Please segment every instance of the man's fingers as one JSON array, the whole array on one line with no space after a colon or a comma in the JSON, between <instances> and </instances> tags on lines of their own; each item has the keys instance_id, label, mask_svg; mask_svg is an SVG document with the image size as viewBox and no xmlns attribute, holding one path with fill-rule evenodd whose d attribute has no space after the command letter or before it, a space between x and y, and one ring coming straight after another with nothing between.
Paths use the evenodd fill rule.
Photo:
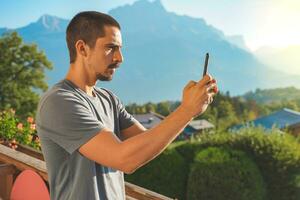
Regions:
<instances>
[{"instance_id":1,"label":"man's fingers","mask_svg":"<svg viewBox=\"0 0 300 200\"><path fill-rule=\"evenodd\" d=\"M184 89L187 89L195 85L196 84L198 83L196 82L191 80L190 82L189 80L189 82L185 87Z\"/></svg>"},{"instance_id":2,"label":"man's fingers","mask_svg":"<svg viewBox=\"0 0 300 200\"><path fill-rule=\"evenodd\" d=\"M204 87L203 86L208 84L209 82L213 80L212 76L210 74L206 74L198 83L199 88L200 87Z\"/></svg>"},{"instance_id":3,"label":"man's fingers","mask_svg":"<svg viewBox=\"0 0 300 200\"><path fill-rule=\"evenodd\" d=\"M214 83L212 83L206 86L206 91L209 93L217 93L218 89L216 84Z\"/></svg>"},{"instance_id":4,"label":"man's fingers","mask_svg":"<svg viewBox=\"0 0 300 200\"><path fill-rule=\"evenodd\" d=\"M213 101L213 97L212 95L209 99L208 104L211 104Z\"/></svg>"},{"instance_id":5,"label":"man's fingers","mask_svg":"<svg viewBox=\"0 0 300 200\"><path fill-rule=\"evenodd\" d=\"M211 94L209 94L205 102L203 103L207 104L211 104L213 101L213 95Z\"/></svg>"}]
</instances>

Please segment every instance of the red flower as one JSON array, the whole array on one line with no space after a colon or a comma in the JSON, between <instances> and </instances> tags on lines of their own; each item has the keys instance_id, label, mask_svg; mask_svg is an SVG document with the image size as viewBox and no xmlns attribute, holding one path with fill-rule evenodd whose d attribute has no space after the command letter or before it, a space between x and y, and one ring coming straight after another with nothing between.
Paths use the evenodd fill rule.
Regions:
<instances>
[{"instance_id":1,"label":"red flower","mask_svg":"<svg viewBox=\"0 0 300 200\"><path fill-rule=\"evenodd\" d=\"M33 117L28 117L27 120L28 123L33 123L34 120Z\"/></svg>"}]
</instances>

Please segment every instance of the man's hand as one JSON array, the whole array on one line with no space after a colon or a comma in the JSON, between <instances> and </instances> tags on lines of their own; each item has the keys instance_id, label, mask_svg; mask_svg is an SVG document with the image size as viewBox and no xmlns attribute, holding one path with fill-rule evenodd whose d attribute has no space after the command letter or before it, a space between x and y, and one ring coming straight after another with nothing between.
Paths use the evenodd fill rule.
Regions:
<instances>
[{"instance_id":1,"label":"man's hand","mask_svg":"<svg viewBox=\"0 0 300 200\"><path fill-rule=\"evenodd\" d=\"M201 80L197 82L193 81L190 81L185 87L183 91L183 94L181 106L191 117L195 117L203 113L204 113L208 106L213 100L213 96L218 92L218 88L216 82L216 81L211 75L207 74Z\"/></svg>"}]
</instances>

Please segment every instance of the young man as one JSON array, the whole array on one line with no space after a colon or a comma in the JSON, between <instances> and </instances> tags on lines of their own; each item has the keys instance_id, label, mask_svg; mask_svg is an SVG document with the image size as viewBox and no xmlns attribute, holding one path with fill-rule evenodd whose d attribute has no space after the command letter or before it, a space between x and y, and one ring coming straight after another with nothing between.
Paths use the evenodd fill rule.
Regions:
<instances>
[{"instance_id":1,"label":"young man","mask_svg":"<svg viewBox=\"0 0 300 200\"><path fill-rule=\"evenodd\" d=\"M81 12L72 19L67 28L66 36L70 57L70 67L65 79L55 85L43 95L38 106L37 119L37 127L48 172L51 200L92 200L101 199L118 200L125 199L124 179L123 172L130 174L157 156L177 137L184 128L194 117L203 113L217 91L216 81L208 74L200 82L191 81L184 87L181 105L157 126L151 129L147 130L127 112L118 97L107 89L95 87L97 80L104 81L110 81L123 60L121 51L122 43L120 27L117 21L110 16L97 12Z\"/></svg>"}]
</instances>

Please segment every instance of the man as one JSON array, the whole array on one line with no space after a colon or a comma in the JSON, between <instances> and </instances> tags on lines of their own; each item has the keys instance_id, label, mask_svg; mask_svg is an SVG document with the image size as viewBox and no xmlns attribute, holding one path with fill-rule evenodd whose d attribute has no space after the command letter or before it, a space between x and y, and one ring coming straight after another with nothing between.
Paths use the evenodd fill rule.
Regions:
<instances>
[{"instance_id":1,"label":"man","mask_svg":"<svg viewBox=\"0 0 300 200\"><path fill-rule=\"evenodd\" d=\"M107 89L95 87L97 80L104 81L110 81L123 60L121 51L122 43L120 26L116 20L105 14L97 12L81 12L72 19L67 28L66 38L70 56L70 67L65 79L55 85L43 95L38 106L37 119L37 127L47 167L50 186L50 193L51 199L64 200L86 200L103 199L118 200L125 199L124 179L123 172L129 174L153 159L165 149L179 134L188 123L196 116L203 113L217 91L216 81L210 75L206 75L200 82L190 81L184 89L181 105L157 126L151 129L147 130L127 112L119 98Z\"/></svg>"}]
</instances>

